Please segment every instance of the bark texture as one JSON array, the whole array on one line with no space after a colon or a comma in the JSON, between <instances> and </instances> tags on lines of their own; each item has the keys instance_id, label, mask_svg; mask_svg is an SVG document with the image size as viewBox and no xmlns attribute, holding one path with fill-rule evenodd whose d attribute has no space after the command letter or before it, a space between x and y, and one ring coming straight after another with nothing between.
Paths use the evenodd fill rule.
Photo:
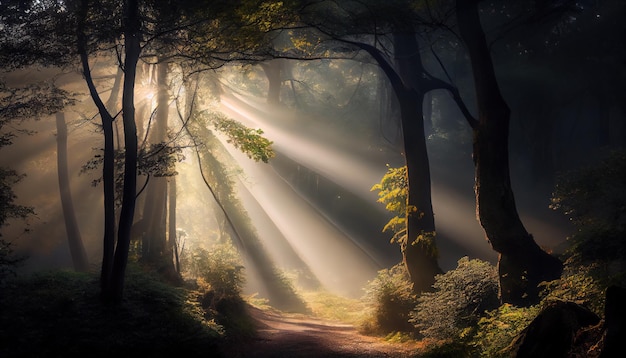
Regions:
<instances>
[{"instance_id":1,"label":"bark texture","mask_svg":"<svg viewBox=\"0 0 626 358\"><path fill-rule=\"evenodd\" d=\"M537 286L540 282L559 278L562 271L561 262L541 249L527 231L521 221L517 211L510 180L508 150L508 140L510 116L510 109L502 96L497 81L491 57L480 21L477 0L457 0L456 5L457 18L461 36L467 48L472 65L479 116L478 121L473 127L474 133L475 188L478 218L493 249L499 253L498 269L500 278L500 292L502 301L521 306L527 306L537 301L539 290Z\"/></svg>"},{"instance_id":2,"label":"bark texture","mask_svg":"<svg viewBox=\"0 0 626 358\"><path fill-rule=\"evenodd\" d=\"M400 110L408 181L407 214L407 240L403 248L404 261L414 285L414 292L430 291L434 282L435 275L442 273L437 261L437 252L434 240L435 224L432 202L429 159L426 144L423 103L425 95L428 90L426 85L422 81L424 71L417 41L414 32L394 33L394 51L397 68L403 85L403 89L396 89Z\"/></svg>"}]
</instances>

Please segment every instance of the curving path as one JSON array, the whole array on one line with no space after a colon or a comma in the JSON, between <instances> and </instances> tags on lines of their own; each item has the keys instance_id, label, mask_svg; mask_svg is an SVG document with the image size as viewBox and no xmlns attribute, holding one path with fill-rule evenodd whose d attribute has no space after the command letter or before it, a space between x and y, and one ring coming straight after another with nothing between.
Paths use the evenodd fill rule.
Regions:
<instances>
[{"instance_id":1,"label":"curving path","mask_svg":"<svg viewBox=\"0 0 626 358\"><path fill-rule=\"evenodd\" d=\"M303 357L417 357L421 346L418 342L404 343L392 343L386 342L376 337L365 336L359 333L353 326L326 322L311 317L293 316L288 316L278 313L266 311L250 307L250 314L259 323L258 335L254 339L230 345L222 350L223 356L236 358Z\"/></svg>"}]
</instances>

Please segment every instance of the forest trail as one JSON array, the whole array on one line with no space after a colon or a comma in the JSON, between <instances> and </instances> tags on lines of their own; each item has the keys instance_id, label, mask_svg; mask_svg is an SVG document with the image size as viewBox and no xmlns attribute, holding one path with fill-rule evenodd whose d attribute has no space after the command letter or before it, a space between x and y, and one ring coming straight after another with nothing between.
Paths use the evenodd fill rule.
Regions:
<instances>
[{"instance_id":1,"label":"forest trail","mask_svg":"<svg viewBox=\"0 0 626 358\"><path fill-rule=\"evenodd\" d=\"M241 358L298 357L393 357L401 358L417 356L421 346L418 342L400 343L394 343L386 342L380 338L362 335L351 325L329 322L307 316L282 314L282 313L249 307L249 312L258 325L257 336L244 342L236 342L221 350L225 357Z\"/></svg>"}]
</instances>

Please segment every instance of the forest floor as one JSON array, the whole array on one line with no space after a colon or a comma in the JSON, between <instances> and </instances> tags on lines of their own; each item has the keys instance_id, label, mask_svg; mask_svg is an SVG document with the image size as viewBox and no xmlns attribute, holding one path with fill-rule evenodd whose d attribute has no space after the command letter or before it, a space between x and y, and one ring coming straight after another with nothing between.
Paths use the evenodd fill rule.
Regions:
<instances>
[{"instance_id":1,"label":"forest floor","mask_svg":"<svg viewBox=\"0 0 626 358\"><path fill-rule=\"evenodd\" d=\"M353 322L350 314L362 310L361 306L351 306L348 300L331 301L334 315L321 311L316 302L310 302L311 310L309 314L293 314L279 312L259 302L238 301L227 305L228 309L212 317L224 319L223 326L219 325L201 309L196 296L186 289L165 284L137 268L131 268L128 274L124 300L120 305L103 305L99 297L99 277L93 273L78 273L67 271L44 272L9 280L0 287L0 357L124 357L141 356L162 357L223 357L227 358L268 357L422 357L428 349L423 343L410 340L400 342L400 337L392 337L388 341L381 337L367 336L359 333L353 324L337 323L342 321ZM317 300L326 303L331 300L328 295Z\"/></svg>"},{"instance_id":2,"label":"forest floor","mask_svg":"<svg viewBox=\"0 0 626 358\"><path fill-rule=\"evenodd\" d=\"M417 357L424 346L418 342L393 343L385 341L379 337L367 336L359 333L354 326L322 320L302 315L286 314L270 310L249 306L249 313L257 324L257 334L252 338L242 341L230 342L222 347L223 356L236 358L259 357L393 357Z\"/></svg>"}]
</instances>

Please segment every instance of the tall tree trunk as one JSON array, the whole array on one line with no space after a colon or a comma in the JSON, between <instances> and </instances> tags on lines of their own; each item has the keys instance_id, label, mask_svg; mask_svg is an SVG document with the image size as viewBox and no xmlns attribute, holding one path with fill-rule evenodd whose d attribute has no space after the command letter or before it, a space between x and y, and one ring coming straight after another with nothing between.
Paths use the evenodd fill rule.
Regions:
<instances>
[{"instance_id":1,"label":"tall tree trunk","mask_svg":"<svg viewBox=\"0 0 626 358\"><path fill-rule=\"evenodd\" d=\"M137 136L135 120L134 95L136 68L141 50L140 43L140 24L138 0L126 0L124 4L123 16L124 38L125 51L124 68L125 73L123 86L122 111L124 134L125 156L123 192L117 243L111 275L107 298L112 302L119 303L122 298L125 274L128 258L131 234L135 208L136 196L137 168Z\"/></svg>"},{"instance_id":2,"label":"tall tree trunk","mask_svg":"<svg viewBox=\"0 0 626 358\"><path fill-rule=\"evenodd\" d=\"M166 238L165 234L166 228L166 218L165 214L166 210L167 183L165 177L152 176L147 187L143 215L143 219L146 225L146 232L143 240L144 250L144 259L154 263L160 260L165 253L166 245ZM156 145L160 143L164 143L167 139L169 104L168 85L167 81L168 67L167 63L160 62L156 65L157 73L156 77L157 91L157 105L151 135L148 141L150 145Z\"/></svg>"},{"instance_id":3,"label":"tall tree trunk","mask_svg":"<svg viewBox=\"0 0 626 358\"><path fill-rule=\"evenodd\" d=\"M369 53L377 62L389 80L399 103L408 179L407 214L406 212L407 237L406 241L402 246L403 260L413 283L413 291L419 292L432 290L435 275L443 272L438 264L436 245L434 240L435 226L431 198L431 187L429 163L424 132L423 111L423 99L428 87L420 82L423 71L419 54L419 49L413 32L394 33L394 42L398 72L394 69L380 53L377 49L370 45L362 43L351 43Z\"/></svg>"},{"instance_id":4,"label":"tall tree trunk","mask_svg":"<svg viewBox=\"0 0 626 358\"><path fill-rule=\"evenodd\" d=\"M144 249L144 259L152 264L157 265L158 271L167 277L175 281L176 271L172 256L171 248L167 243L167 178L163 177L153 176L148 184L143 219L146 224L146 231L143 241ZM168 63L160 61L157 65L157 106L154 127L150 144L157 144L167 142L167 135L169 107L169 88L167 79L169 68Z\"/></svg>"},{"instance_id":5,"label":"tall tree trunk","mask_svg":"<svg viewBox=\"0 0 626 358\"><path fill-rule=\"evenodd\" d=\"M68 170L67 147L67 126L65 120L65 114L61 112L56 114L57 140L57 170L61 201L67 237L74 268L77 271L88 271L88 260L76 219L72 198Z\"/></svg>"},{"instance_id":6,"label":"tall tree trunk","mask_svg":"<svg viewBox=\"0 0 626 358\"><path fill-rule=\"evenodd\" d=\"M92 76L88 59L87 44L87 40L84 29L88 10L88 0L81 0L77 18L77 48L81 62L83 75L87 84L92 100L98 109L102 124L104 138L103 171L104 221L103 250L103 254L100 280L103 298L105 298L112 270L115 245L115 207L114 148L113 117L107 109L96 89Z\"/></svg>"},{"instance_id":7,"label":"tall tree trunk","mask_svg":"<svg viewBox=\"0 0 626 358\"><path fill-rule=\"evenodd\" d=\"M414 283L414 290L418 292L431 290L435 275L442 272L437 262L436 247L434 241L435 223L432 205L430 172L430 168L425 136L423 103L427 88L420 80L424 71L417 41L413 32L393 33L394 53L399 74L404 84L405 90L398 95L401 113L407 174L409 183L407 203L407 242L404 249L405 262Z\"/></svg>"},{"instance_id":8,"label":"tall tree trunk","mask_svg":"<svg viewBox=\"0 0 626 358\"><path fill-rule=\"evenodd\" d=\"M442 273L437 261L437 251L435 241L435 224L431 198L431 188L429 164L424 133L424 126L422 118L422 104L423 96L413 89L405 92L398 96L401 110L402 129L407 170L408 186L406 224L407 232L407 239L403 246L403 258L413 283L415 292L430 291L434 282L435 275Z\"/></svg>"},{"instance_id":9,"label":"tall tree trunk","mask_svg":"<svg viewBox=\"0 0 626 358\"><path fill-rule=\"evenodd\" d=\"M504 302L525 306L537 301L539 292L537 285L543 281L557 279L563 270L561 262L541 249L524 227L519 217L516 207L509 176L508 141L510 110L502 96L497 82L491 57L480 21L478 10L478 0L456 0L457 19L461 36L467 47L473 70L479 117L478 124L474 128L474 140L475 186L478 217L494 250L500 254L498 264L501 298Z\"/></svg>"}]
</instances>

